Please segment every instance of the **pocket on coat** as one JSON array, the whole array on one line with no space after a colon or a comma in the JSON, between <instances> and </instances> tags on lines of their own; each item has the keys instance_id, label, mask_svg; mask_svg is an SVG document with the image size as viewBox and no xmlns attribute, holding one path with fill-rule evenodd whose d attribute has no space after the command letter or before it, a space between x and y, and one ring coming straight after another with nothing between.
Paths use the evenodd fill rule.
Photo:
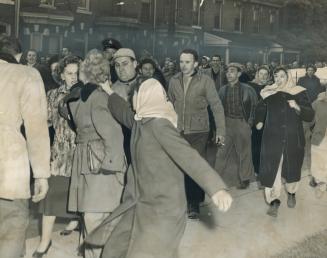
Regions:
<instances>
[{"instance_id":1,"label":"pocket on coat","mask_svg":"<svg viewBox=\"0 0 327 258\"><path fill-rule=\"evenodd\" d=\"M124 176L125 174L120 172L116 172L118 173L115 173L115 176L118 182L121 186L124 186Z\"/></svg>"},{"instance_id":2,"label":"pocket on coat","mask_svg":"<svg viewBox=\"0 0 327 258\"><path fill-rule=\"evenodd\" d=\"M191 130L200 131L205 130L209 130L209 125L208 120L205 114L195 114L191 116L190 127Z\"/></svg>"}]
</instances>

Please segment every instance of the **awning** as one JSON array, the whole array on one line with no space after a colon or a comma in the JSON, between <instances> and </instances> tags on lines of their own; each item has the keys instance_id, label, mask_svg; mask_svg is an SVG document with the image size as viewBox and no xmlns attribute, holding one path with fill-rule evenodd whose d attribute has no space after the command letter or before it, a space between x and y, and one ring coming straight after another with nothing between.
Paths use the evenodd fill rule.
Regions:
<instances>
[{"instance_id":1,"label":"awning","mask_svg":"<svg viewBox=\"0 0 327 258\"><path fill-rule=\"evenodd\" d=\"M217 36L216 35L205 32L204 35L204 44L208 46L220 46L227 47L231 41L221 37Z\"/></svg>"}]
</instances>

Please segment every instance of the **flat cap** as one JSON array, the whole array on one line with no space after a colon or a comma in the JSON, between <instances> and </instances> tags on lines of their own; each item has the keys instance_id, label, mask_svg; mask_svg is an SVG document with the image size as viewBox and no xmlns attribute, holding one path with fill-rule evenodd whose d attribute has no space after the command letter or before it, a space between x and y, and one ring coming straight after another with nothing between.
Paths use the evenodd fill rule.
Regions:
<instances>
[{"instance_id":1,"label":"flat cap","mask_svg":"<svg viewBox=\"0 0 327 258\"><path fill-rule=\"evenodd\" d=\"M117 50L121 48L122 48L122 47L121 43L117 40L112 38L107 38L102 41L103 50L106 50L108 48L112 48Z\"/></svg>"},{"instance_id":2,"label":"flat cap","mask_svg":"<svg viewBox=\"0 0 327 258\"><path fill-rule=\"evenodd\" d=\"M128 48L121 48L114 53L113 58L114 60L120 57L129 57L133 59L137 59L136 58L135 54L133 50Z\"/></svg>"},{"instance_id":3,"label":"flat cap","mask_svg":"<svg viewBox=\"0 0 327 258\"><path fill-rule=\"evenodd\" d=\"M239 63L233 62L231 64L230 62L227 66L227 69L231 67L237 68L240 72L241 71L243 70L243 66Z\"/></svg>"}]
</instances>

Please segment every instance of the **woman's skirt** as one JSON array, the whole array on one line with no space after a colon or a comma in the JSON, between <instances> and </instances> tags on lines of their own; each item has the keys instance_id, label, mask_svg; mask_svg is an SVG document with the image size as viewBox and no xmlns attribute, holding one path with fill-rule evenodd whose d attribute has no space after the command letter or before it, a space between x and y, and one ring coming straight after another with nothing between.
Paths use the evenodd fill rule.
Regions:
<instances>
[{"instance_id":1,"label":"woman's skirt","mask_svg":"<svg viewBox=\"0 0 327 258\"><path fill-rule=\"evenodd\" d=\"M49 189L47 195L39 204L39 212L46 216L54 216L66 218L78 218L77 213L68 212L68 202L69 194L70 178L62 176L51 176L48 181L49 185Z\"/></svg>"}]
</instances>

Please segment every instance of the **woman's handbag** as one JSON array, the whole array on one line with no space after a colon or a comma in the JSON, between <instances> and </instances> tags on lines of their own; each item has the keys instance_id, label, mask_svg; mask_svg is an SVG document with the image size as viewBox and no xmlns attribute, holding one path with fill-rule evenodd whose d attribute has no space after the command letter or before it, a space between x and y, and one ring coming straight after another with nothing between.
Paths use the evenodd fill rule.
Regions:
<instances>
[{"instance_id":1,"label":"woman's handbag","mask_svg":"<svg viewBox=\"0 0 327 258\"><path fill-rule=\"evenodd\" d=\"M105 157L105 147L103 141L104 140L99 139L97 140L93 140L88 142L87 145L87 161L89 169L91 174L99 174L102 163Z\"/></svg>"}]
</instances>

